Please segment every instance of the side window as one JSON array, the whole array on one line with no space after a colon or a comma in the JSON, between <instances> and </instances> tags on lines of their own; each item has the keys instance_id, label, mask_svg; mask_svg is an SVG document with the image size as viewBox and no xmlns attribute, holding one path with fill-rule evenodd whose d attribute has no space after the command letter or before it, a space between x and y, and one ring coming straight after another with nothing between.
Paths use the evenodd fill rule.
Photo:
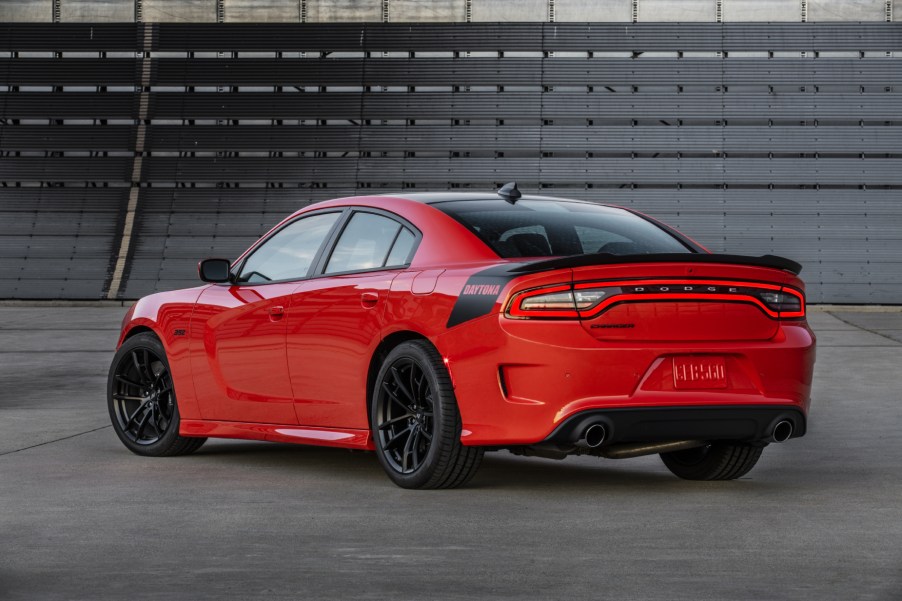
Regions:
<instances>
[{"instance_id":1,"label":"side window","mask_svg":"<svg viewBox=\"0 0 902 601\"><path fill-rule=\"evenodd\" d=\"M237 279L237 283L261 283L305 278L320 247L341 214L340 212L318 214L300 219L284 227L255 250L245 262Z\"/></svg>"},{"instance_id":2,"label":"side window","mask_svg":"<svg viewBox=\"0 0 902 601\"><path fill-rule=\"evenodd\" d=\"M325 273L336 273L371 269L391 265L402 265L406 263L415 238L408 230L392 219L379 215L363 212L357 212L351 218L337 242L325 270Z\"/></svg>"},{"instance_id":3,"label":"side window","mask_svg":"<svg viewBox=\"0 0 902 601\"><path fill-rule=\"evenodd\" d=\"M385 264L387 266L399 266L407 264L411 258L410 255L416 241L416 237L411 231L404 227L402 227L392 247Z\"/></svg>"}]
</instances>

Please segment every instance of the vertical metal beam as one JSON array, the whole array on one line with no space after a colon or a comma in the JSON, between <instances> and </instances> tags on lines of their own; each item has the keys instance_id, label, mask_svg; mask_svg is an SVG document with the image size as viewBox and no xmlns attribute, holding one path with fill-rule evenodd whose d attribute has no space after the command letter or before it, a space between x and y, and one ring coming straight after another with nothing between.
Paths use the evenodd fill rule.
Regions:
<instances>
[{"instance_id":1,"label":"vertical metal beam","mask_svg":"<svg viewBox=\"0 0 902 601\"><path fill-rule=\"evenodd\" d=\"M134 19L137 24L143 22L143 0L134 0Z\"/></svg>"},{"instance_id":2,"label":"vertical metal beam","mask_svg":"<svg viewBox=\"0 0 902 601\"><path fill-rule=\"evenodd\" d=\"M52 0L52 22L57 23L61 22L61 0Z\"/></svg>"},{"instance_id":3,"label":"vertical metal beam","mask_svg":"<svg viewBox=\"0 0 902 601\"><path fill-rule=\"evenodd\" d=\"M134 155L128 201L122 225L119 247L106 298L114 300L118 298L120 292L128 258L132 249L134 226L138 206L146 133L146 123L148 119L149 92L151 83L151 54L154 25L145 23L140 55L141 77L139 90L139 105L136 126Z\"/></svg>"}]
</instances>

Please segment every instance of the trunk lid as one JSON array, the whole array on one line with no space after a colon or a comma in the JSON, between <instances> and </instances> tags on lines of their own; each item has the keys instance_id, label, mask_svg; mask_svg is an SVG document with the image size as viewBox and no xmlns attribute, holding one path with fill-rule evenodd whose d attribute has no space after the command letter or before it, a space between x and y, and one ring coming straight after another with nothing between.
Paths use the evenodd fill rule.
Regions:
<instances>
[{"instance_id":1,"label":"trunk lid","mask_svg":"<svg viewBox=\"0 0 902 601\"><path fill-rule=\"evenodd\" d=\"M644 263L577 267L572 269L572 281L576 290L606 290L606 295L597 308L583 313L582 326L596 339L606 341L641 341L672 342L741 341L768 340L778 332L778 312L771 309L762 299L762 294L777 292L797 278L789 272L776 268L725 263L678 262L658 263Z\"/></svg>"}]
</instances>

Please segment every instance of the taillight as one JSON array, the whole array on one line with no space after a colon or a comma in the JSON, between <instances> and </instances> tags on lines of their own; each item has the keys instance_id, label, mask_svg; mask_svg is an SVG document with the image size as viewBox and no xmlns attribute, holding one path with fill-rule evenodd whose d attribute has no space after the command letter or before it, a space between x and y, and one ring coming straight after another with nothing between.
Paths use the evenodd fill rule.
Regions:
<instances>
[{"instance_id":1,"label":"taillight","mask_svg":"<svg viewBox=\"0 0 902 601\"><path fill-rule=\"evenodd\" d=\"M771 284L715 280L707 281L694 280L684 281L657 280L639 281L629 281L565 284L524 291L514 295L507 307L506 315L515 318L593 318L611 306L623 302L672 301L708 301L745 302L754 304L772 318L799 318L805 316L804 297L800 291L783 286Z\"/></svg>"},{"instance_id":2,"label":"taillight","mask_svg":"<svg viewBox=\"0 0 902 601\"><path fill-rule=\"evenodd\" d=\"M778 313L780 318L797 318L805 316L804 303L804 298L801 292L793 289L784 287L778 292L759 292L758 297L770 308Z\"/></svg>"}]
</instances>

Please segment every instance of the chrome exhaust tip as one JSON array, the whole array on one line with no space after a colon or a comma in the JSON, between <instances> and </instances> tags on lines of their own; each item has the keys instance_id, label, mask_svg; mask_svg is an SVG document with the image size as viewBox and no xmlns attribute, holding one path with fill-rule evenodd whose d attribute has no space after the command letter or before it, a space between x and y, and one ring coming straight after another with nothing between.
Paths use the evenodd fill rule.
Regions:
<instances>
[{"instance_id":1,"label":"chrome exhaust tip","mask_svg":"<svg viewBox=\"0 0 902 601\"><path fill-rule=\"evenodd\" d=\"M793 423L789 420L781 420L774 427L771 437L771 441L777 443L781 443L786 441L792 436L794 429Z\"/></svg>"},{"instance_id":2,"label":"chrome exhaust tip","mask_svg":"<svg viewBox=\"0 0 902 601\"><path fill-rule=\"evenodd\" d=\"M578 446L589 448L595 448L599 446L604 442L607 433L605 427L598 422L587 427L579 441L577 443Z\"/></svg>"}]
</instances>

